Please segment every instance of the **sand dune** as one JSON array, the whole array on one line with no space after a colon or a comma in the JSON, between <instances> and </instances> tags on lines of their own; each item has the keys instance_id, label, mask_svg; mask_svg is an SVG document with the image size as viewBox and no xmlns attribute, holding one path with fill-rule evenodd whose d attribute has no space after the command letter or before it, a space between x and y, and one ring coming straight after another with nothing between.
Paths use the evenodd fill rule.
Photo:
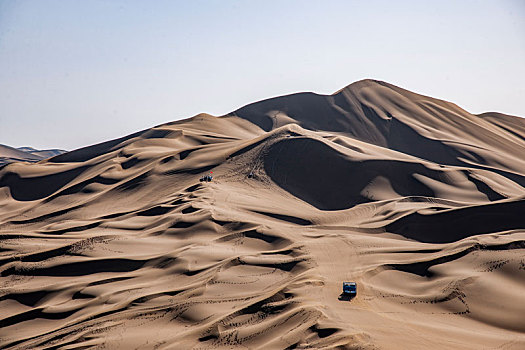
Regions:
<instances>
[{"instance_id":1,"label":"sand dune","mask_svg":"<svg viewBox=\"0 0 525 350\"><path fill-rule=\"evenodd\" d=\"M384 82L364 79L328 96L304 92L254 103L220 118L203 114L60 155L37 163L11 163L0 169L0 347L7 349L182 349L249 348L272 349L333 348L372 349L525 349L525 119L496 113L471 114L451 103L413 93ZM350 300L341 295L342 281L357 281L358 296ZM200 177L213 171L213 182L199 182Z\"/></svg>"},{"instance_id":2,"label":"sand dune","mask_svg":"<svg viewBox=\"0 0 525 350\"><path fill-rule=\"evenodd\" d=\"M0 166L7 163L24 161L31 162L37 162L41 160L46 159L66 152L66 151L58 149L42 150L38 150L31 147L22 147L16 148L5 145L0 144Z\"/></svg>"}]
</instances>

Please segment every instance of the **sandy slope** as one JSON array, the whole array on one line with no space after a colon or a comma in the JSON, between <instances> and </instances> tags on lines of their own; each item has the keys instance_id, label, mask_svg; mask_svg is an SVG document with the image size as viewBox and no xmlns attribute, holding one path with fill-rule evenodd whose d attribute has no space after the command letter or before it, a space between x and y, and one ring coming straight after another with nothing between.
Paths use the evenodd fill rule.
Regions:
<instances>
[{"instance_id":1,"label":"sandy slope","mask_svg":"<svg viewBox=\"0 0 525 350\"><path fill-rule=\"evenodd\" d=\"M495 113L473 115L448 102L418 95L383 82L364 80L351 85L330 96L302 93L256 102L221 118L203 115L163 125L115 140L67 153L36 164L13 163L0 169L0 318L0 347L10 349L138 348L143 349L279 348L454 349L524 349L525 341L525 120ZM340 295L342 280L358 281L358 296L350 301ZM215 180L205 184L198 179L211 170Z\"/></svg>"}]
</instances>

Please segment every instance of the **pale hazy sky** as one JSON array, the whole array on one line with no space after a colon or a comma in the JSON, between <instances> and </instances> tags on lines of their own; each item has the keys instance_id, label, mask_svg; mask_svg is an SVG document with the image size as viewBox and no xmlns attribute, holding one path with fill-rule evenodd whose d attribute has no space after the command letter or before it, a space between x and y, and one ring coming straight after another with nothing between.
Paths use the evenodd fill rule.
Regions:
<instances>
[{"instance_id":1,"label":"pale hazy sky","mask_svg":"<svg viewBox=\"0 0 525 350\"><path fill-rule=\"evenodd\" d=\"M249 103L274 96L303 91L329 94L357 80L368 78L383 80L416 92L451 101L473 113L492 111L525 116L525 0L473 1L229 1L127 1L0 0L0 143L9 145L72 149L118 137L165 122L189 117L201 112L222 115Z\"/></svg>"}]
</instances>

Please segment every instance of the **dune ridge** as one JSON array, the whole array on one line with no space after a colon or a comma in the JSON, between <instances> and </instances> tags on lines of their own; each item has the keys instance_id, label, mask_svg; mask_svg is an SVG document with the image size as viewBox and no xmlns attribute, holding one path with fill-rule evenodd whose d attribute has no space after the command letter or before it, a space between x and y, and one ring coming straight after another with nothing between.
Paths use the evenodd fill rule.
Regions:
<instances>
[{"instance_id":1,"label":"dune ridge","mask_svg":"<svg viewBox=\"0 0 525 350\"><path fill-rule=\"evenodd\" d=\"M37 163L12 163L0 168L0 347L7 349L76 349L99 348L122 349L207 349L240 347L267 349L336 348L359 349L521 349L525 347L525 180L525 120L495 112L474 115L449 102L420 95L381 81L364 79L329 95L298 93L257 102L220 117L201 114L188 119L160 125L117 139L65 153ZM357 281L358 297L348 300L340 295L342 281ZM199 177L213 171L213 182L200 182Z\"/></svg>"}]
</instances>

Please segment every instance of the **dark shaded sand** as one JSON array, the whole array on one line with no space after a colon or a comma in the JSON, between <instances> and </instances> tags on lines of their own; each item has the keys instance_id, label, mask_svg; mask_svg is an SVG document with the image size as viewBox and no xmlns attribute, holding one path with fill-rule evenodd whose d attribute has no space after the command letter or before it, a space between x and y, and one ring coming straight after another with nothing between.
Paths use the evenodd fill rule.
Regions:
<instances>
[{"instance_id":1,"label":"dark shaded sand","mask_svg":"<svg viewBox=\"0 0 525 350\"><path fill-rule=\"evenodd\" d=\"M470 114L454 104L413 93L381 81L363 80L328 96L304 92L254 103L220 118L203 114L60 155L37 163L12 163L0 168L0 347L6 349L204 349L257 348L261 349L310 348L387 349L525 349L525 119L496 113ZM342 281L357 281L359 294L354 299L341 296ZM199 178L212 170L213 182L199 182Z\"/></svg>"}]
</instances>

